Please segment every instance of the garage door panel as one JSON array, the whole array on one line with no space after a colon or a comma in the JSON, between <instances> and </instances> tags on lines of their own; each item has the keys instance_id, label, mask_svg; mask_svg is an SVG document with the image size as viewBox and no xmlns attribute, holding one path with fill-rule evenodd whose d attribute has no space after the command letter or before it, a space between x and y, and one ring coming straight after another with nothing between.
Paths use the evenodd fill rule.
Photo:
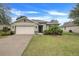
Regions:
<instances>
[{"instance_id":1,"label":"garage door panel","mask_svg":"<svg viewBox=\"0 0 79 59\"><path fill-rule=\"evenodd\" d=\"M16 34L34 34L34 27L16 27Z\"/></svg>"}]
</instances>

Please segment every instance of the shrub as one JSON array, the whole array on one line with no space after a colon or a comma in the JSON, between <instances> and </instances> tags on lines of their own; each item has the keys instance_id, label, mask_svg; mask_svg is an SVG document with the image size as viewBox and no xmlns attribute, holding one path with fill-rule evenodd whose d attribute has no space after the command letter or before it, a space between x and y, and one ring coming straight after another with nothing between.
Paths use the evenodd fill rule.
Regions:
<instances>
[{"instance_id":1,"label":"shrub","mask_svg":"<svg viewBox=\"0 0 79 59\"><path fill-rule=\"evenodd\" d=\"M2 31L6 32L10 31L10 28L6 27L5 28L4 26Z\"/></svg>"},{"instance_id":2,"label":"shrub","mask_svg":"<svg viewBox=\"0 0 79 59\"><path fill-rule=\"evenodd\" d=\"M12 31L8 31L6 32L2 30L1 32L0 30L0 36L6 36L15 34L16 33Z\"/></svg>"},{"instance_id":3,"label":"shrub","mask_svg":"<svg viewBox=\"0 0 79 59\"><path fill-rule=\"evenodd\" d=\"M70 30L68 31L71 33L74 31Z\"/></svg>"},{"instance_id":4,"label":"shrub","mask_svg":"<svg viewBox=\"0 0 79 59\"><path fill-rule=\"evenodd\" d=\"M48 30L43 31L45 32L43 33L46 35L62 35L63 31L64 30L62 30L56 25L51 26Z\"/></svg>"},{"instance_id":5,"label":"shrub","mask_svg":"<svg viewBox=\"0 0 79 59\"><path fill-rule=\"evenodd\" d=\"M6 36L15 34L15 32L11 31L6 32L2 31L1 33L0 31L1 35L0 33L1 36Z\"/></svg>"},{"instance_id":6,"label":"shrub","mask_svg":"<svg viewBox=\"0 0 79 59\"><path fill-rule=\"evenodd\" d=\"M14 31L10 31L10 35L12 35L16 33Z\"/></svg>"},{"instance_id":7,"label":"shrub","mask_svg":"<svg viewBox=\"0 0 79 59\"><path fill-rule=\"evenodd\" d=\"M44 33L46 35L50 34L49 30L45 30Z\"/></svg>"},{"instance_id":8,"label":"shrub","mask_svg":"<svg viewBox=\"0 0 79 59\"><path fill-rule=\"evenodd\" d=\"M1 36L7 36L11 34L8 32L3 32L2 31Z\"/></svg>"},{"instance_id":9,"label":"shrub","mask_svg":"<svg viewBox=\"0 0 79 59\"><path fill-rule=\"evenodd\" d=\"M59 29L58 31L58 35L62 35L63 31L64 30Z\"/></svg>"},{"instance_id":10,"label":"shrub","mask_svg":"<svg viewBox=\"0 0 79 59\"><path fill-rule=\"evenodd\" d=\"M3 28L0 32L1 37L2 36L6 36L15 34L15 32L11 31L11 29L7 27L3 27Z\"/></svg>"}]
</instances>

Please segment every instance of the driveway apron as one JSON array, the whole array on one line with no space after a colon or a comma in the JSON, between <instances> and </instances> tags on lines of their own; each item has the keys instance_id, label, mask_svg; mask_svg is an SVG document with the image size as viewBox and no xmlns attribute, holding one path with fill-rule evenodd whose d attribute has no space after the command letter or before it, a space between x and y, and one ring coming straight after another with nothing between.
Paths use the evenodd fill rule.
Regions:
<instances>
[{"instance_id":1,"label":"driveway apron","mask_svg":"<svg viewBox=\"0 0 79 59\"><path fill-rule=\"evenodd\" d=\"M21 55L26 47L27 47L28 44L32 38L32 35L12 35L14 36L9 36L5 38L0 39L0 56L21 56Z\"/></svg>"}]
</instances>

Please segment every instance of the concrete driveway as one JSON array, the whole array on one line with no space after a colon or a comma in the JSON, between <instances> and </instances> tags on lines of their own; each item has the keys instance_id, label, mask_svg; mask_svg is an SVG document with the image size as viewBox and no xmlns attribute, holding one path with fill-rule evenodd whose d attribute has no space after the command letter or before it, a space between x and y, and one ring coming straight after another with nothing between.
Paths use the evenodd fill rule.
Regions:
<instances>
[{"instance_id":1,"label":"concrete driveway","mask_svg":"<svg viewBox=\"0 0 79 59\"><path fill-rule=\"evenodd\" d=\"M21 56L21 55L26 47L30 41L32 37L32 35L12 35L14 36L9 36L5 38L0 39L0 56Z\"/></svg>"}]
</instances>

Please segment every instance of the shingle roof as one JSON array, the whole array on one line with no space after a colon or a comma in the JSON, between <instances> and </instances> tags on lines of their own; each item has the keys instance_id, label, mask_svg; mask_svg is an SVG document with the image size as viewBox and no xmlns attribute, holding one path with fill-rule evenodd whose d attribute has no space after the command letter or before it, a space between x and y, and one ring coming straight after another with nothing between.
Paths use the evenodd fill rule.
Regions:
<instances>
[{"instance_id":1,"label":"shingle roof","mask_svg":"<svg viewBox=\"0 0 79 59\"><path fill-rule=\"evenodd\" d=\"M48 25L55 24L59 24L57 20L53 20L49 22L44 20L36 20L34 19L30 20L24 17L22 18L21 18L14 22L15 23L21 20L25 20L23 19L28 20L37 24L50 24ZM12 24L13 24L13 23L12 22Z\"/></svg>"},{"instance_id":2,"label":"shingle roof","mask_svg":"<svg viewBox=\"0 0 79 59\"><path fill-rule=\"evenodd\" d=\"M51 20L51 21L46 24L59 24L57 20Z\"/></svg>"},{"instance_id":3,"label":"shingle roof","mask_svg":"<svg viewBox=\"0 0 79 59\"><path fill-rule=\"evenodd\" d=\"M74 22L67 22L62 25L65 27L77 26L78 25L74 24Z\"/></svg>"},{"instance_id":4,"label":"shingle roof","mask_svg":"<svg viewBox=\"0 0 79 59\"><path fill-rule=\"evenodd\" d=\"M59 24L57 20L50 21L50 22L42 20L31 20L38 23L40 23L51 24Z\"/></svg>"},{"instance_id":5,"label":"shingle roof","mask_svg":"<svg viewBox=\"0 0 79 59\"><path fill-rule=\"evenodd\" d=\"M48 21L40 20L33 20L32 18L32 21L37 22L46 22Z\"/></svg>"},{"instance_id":6,"label":"shingle roof","mask_svg":"<svg viewBox=\"0 0 79 59\"><path fill-rule=\"evenodd\" d=\"M47 23L47 21L41 20L34 20L32 19L33 22L40 24L42 23L45 24Z\"/></svg>"}]
</instances>

